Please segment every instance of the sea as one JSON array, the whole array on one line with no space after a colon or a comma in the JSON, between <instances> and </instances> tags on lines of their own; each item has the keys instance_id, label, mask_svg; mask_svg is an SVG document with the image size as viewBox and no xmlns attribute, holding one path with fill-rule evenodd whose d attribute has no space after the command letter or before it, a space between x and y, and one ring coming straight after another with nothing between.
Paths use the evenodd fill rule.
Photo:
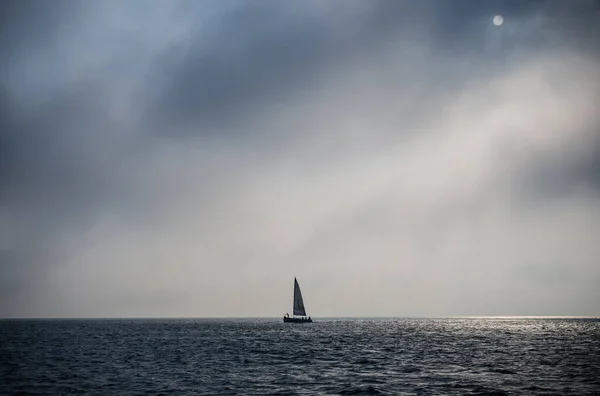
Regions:
<instances>
[{"instance_id":1,"label":"sea","mask_svg":"<svg viewBox=\"0 0 600 396\"><path fill-rule=\"evenodd\" d=\"M600 318L383 318L339 319L315 318L312 324L284 324L281 318L267 319L162 319L0 320L0 395L393 395L600 395Z\"/></svg>"}]
</instances>

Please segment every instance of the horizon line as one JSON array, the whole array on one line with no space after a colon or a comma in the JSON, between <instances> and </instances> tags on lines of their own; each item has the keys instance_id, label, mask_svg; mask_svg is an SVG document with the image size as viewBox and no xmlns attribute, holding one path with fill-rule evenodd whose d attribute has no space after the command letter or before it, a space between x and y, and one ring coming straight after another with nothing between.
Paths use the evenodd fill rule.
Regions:
<instances>
[{"instance_id":1,"label":"horizon line","mask_svg":"<svg viewBox=\"0 0 600 396\"><path fill-rule=\"evenodd\" d=\"M600 319L600 315L459 315L449 316L444 316L310 316L314 319L414 319ZM79 317L64 317L59 316L55 317L0 317L0 321L15 320L172 320L217 319L281 319L281 316L152 316L125 316L103 317L99 316Z\"/></svg>"}]
</instances>

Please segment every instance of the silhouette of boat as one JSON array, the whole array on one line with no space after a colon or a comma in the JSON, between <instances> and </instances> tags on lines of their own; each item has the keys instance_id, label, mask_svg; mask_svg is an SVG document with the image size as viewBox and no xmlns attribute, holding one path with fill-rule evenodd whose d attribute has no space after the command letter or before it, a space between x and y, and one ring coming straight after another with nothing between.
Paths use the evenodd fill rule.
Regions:
<instances>
[{"instance_id":1,"label":"silhouette of boat","mask_svg":"<svg viewBox=\"0 0 600 396\"><path fill-rule=\"evenodd\" d=\"M294 292L293 311L293 315L291 318L287 312L283 319L284 323L312 323L312 319L306 315L306 312L302 296L299 285L295 277L294 280Z\"/></svg>"}]
</instances>

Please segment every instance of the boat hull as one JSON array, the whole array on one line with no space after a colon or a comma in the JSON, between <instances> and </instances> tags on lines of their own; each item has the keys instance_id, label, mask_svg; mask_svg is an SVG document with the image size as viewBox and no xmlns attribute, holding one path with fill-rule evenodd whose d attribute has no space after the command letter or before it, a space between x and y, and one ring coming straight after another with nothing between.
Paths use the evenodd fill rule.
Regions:
<instances>
[{"instance_id":1,"label":"boat hull","mask_svg":"<svg viewBox=\"0 0 600 396\"><path fill-rule=\"evenodd\" d=\"M302 318L288 317L284 317L283 319L284 323L312 323L312 320L309 316L309 318Z\"/></svg>"}]
</instances>

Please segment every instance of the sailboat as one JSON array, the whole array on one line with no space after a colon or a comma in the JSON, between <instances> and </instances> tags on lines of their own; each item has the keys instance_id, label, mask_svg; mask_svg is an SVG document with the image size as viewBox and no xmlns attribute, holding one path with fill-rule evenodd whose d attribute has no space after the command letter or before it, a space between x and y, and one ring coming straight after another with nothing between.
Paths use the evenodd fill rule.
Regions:
<instances>
[{"instance_id":1,"label":"sailboat","mask_svg":"<svg viewBox=\"0 0 600 396\"><path fill-rule=\"evenodd\" d=\"M306 311L304 305L302 296L299 285L295 277L294 279L294 291L293 312L293 316L291 317L287 313L283 318L284 323L312 323L312 319L306 316Z\"/></svg>"}]
</instances>

